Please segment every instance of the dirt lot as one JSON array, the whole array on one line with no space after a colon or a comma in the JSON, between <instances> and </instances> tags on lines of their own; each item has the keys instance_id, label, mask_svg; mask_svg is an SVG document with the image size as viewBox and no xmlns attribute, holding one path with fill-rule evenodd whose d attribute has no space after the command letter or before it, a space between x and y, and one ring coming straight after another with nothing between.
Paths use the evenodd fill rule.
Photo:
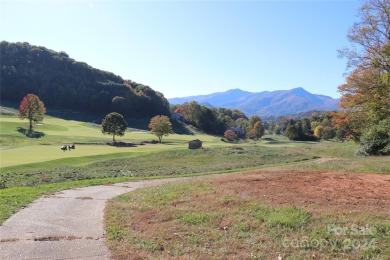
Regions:
<instances>
[{"instance_id":1,"label":"dirt lot","mask_svg":"<svg viewBox=\"0 0 390 260\"><path fill-rule=\"evenodd\" d=\"M325 171L302 171L280 170L260 170L237 175L233 175L223 178L213 179L213 183L226 189L226 192L238 194L239 192L244 197L264 198L261 200L274 205L294 205L320 211L335 209L339 211L358 211L390 213L390 175L341 173Z\"/></svg>"}]
</instances>

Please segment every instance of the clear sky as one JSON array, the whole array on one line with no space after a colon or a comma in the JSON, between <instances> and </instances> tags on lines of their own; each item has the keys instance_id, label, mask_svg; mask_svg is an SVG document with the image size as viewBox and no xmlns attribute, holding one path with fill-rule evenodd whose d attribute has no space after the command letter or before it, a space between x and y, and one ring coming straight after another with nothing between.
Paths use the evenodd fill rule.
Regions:
<instances>
[{"instance_id":1,"label":"clear sky","mask_svg":"<svg viewBox=\"0 0 390 260\"><path fill-rule=\"evenodd\" d=\"M72 59L85 62L96 68L112 72L124 78L148 85L164 94L167 98L213 93L235 88L253 92L268 91L301 87L313 93L339 97L337 86L343 83L346 61L337 57L337 50L349 45L346 35L349 29L357 19L357 11L362 2L349 0L319 1L312 0L298 1L123 1L34 1L0 0L0 39L12 42L28 42L33 45L43 46L56 51L65 51Z\"/></svg>"}]
</instances>

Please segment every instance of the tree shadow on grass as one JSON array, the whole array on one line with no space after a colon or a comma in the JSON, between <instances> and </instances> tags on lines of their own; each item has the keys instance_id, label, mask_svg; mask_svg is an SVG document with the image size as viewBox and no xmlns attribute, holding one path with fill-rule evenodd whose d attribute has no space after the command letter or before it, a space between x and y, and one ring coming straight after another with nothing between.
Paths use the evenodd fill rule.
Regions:
<instances>
[{"instance_id":1,"label":"tree shadow on grass","mask_svg":"<svg viewBox=\"0 0 390 260\"><path fill-rule=\"evenodd\" d=\"M172 128L175 133L181 135L193 135L194 133L189 130L183 122L176 120L172 120Z\"/></svg>"},{"instance_id":2,"label":"tree shadow on grass","mask_svg":"<svg viewBox=\"0 0 390 260\"><path fill-rule=\"evenodd\" d=\"M115 141L115 142L113 141L111 142L107 142L106 144L111 146L120 147L137 147L137 145L133 143L129 142Z\"/></svg>"},{"instance_id":3,"label":"tree shadow on grass","mask_svg":"<svg viewBox=\"0 0 390 260\"><path fill-rule=\"evenodd\" d=\"M25 137L36 138L40 138L46 135L44 134L46 133L41 132L28 129L26 129L22 127L18 127L17 130L18 132L23 134L27 136Z\"/></svg>"}]
</instances>

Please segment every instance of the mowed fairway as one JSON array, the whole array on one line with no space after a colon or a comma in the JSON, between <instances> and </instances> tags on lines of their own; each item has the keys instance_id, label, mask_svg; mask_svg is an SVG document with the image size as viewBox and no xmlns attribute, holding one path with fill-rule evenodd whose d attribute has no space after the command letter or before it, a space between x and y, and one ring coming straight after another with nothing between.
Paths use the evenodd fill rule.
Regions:
<instances>
[{"instance_id":1,"label":"mowed fairway","mask_svg":"<svg viewBox=\"0 0 390 260\"><path fill-rule=\"evenodd\" d=\"M114 154L120 152L128 152L130 156L132 153L136 153L133 148L118 148L109 146L97 145L77 145L75 150L69 151L64 151L60 150L60 146L48 145L34 145L28 146L18 147L6 150L1 150L1 166L3 167L41 162L67 158L75 158L87 156L107 154Z\"/></svg>"},{"instance_id":2,"label":"mowed fairway","mask_svg":"<svg viewBox=\"0 0 390 260\"><path fill-rule=\"evenodd\" d=\"M34 131L45 134L41 137L37 138L31 138L27 137L22 133L18 132L18 128L28 128L28 124L27 119L23 121L16 117L4 116L0 116L0 148L0 157L1 167L7 167L25 164L38 163L55 160L69 158L76 158L97 155L108 155L112 154L114 159L116 153L127 153L131 156L137 153L152 152L174 148L185 147L188 141L197 138L210 142L210 145L215 144L218 138L206 135L180 135L174 134L162 139L167 145L156 144L154 145L138 145L144 141L151 141L158 138L146 131L127 131L123 137L116 137L117 141L133 142L136 145L132 147L115 147L104 144L112 140L112 136L103 135L98 125L82 122L51 117L45 117L44 122L34 126ZM71 151L63 151L59 148L64 144L71 144L76 143L76 149Z\"/></svg>"}]
</instances>

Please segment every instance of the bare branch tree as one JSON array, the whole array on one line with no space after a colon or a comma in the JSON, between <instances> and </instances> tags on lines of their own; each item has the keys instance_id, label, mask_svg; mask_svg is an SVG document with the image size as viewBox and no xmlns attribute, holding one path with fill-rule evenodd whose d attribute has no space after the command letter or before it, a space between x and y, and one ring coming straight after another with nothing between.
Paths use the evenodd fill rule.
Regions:
<instances>
[{"instance_id":1,"label":"bare branch tree","mask_svg":"<svg viewBox=\"0 0 390 260\"><path fill-rule=\"evenodd\" d=\"M347 36L352 45L350 48L344 48L339 51L339 56L347 58L347 69L353 69L357 67L364 68L376 67L386 72L390 72L390 62L385 50L389 44L390 40L390 0L368 0L361 7L358 14L360 20L353 25Z\"/></svg>"}]
</instances>

